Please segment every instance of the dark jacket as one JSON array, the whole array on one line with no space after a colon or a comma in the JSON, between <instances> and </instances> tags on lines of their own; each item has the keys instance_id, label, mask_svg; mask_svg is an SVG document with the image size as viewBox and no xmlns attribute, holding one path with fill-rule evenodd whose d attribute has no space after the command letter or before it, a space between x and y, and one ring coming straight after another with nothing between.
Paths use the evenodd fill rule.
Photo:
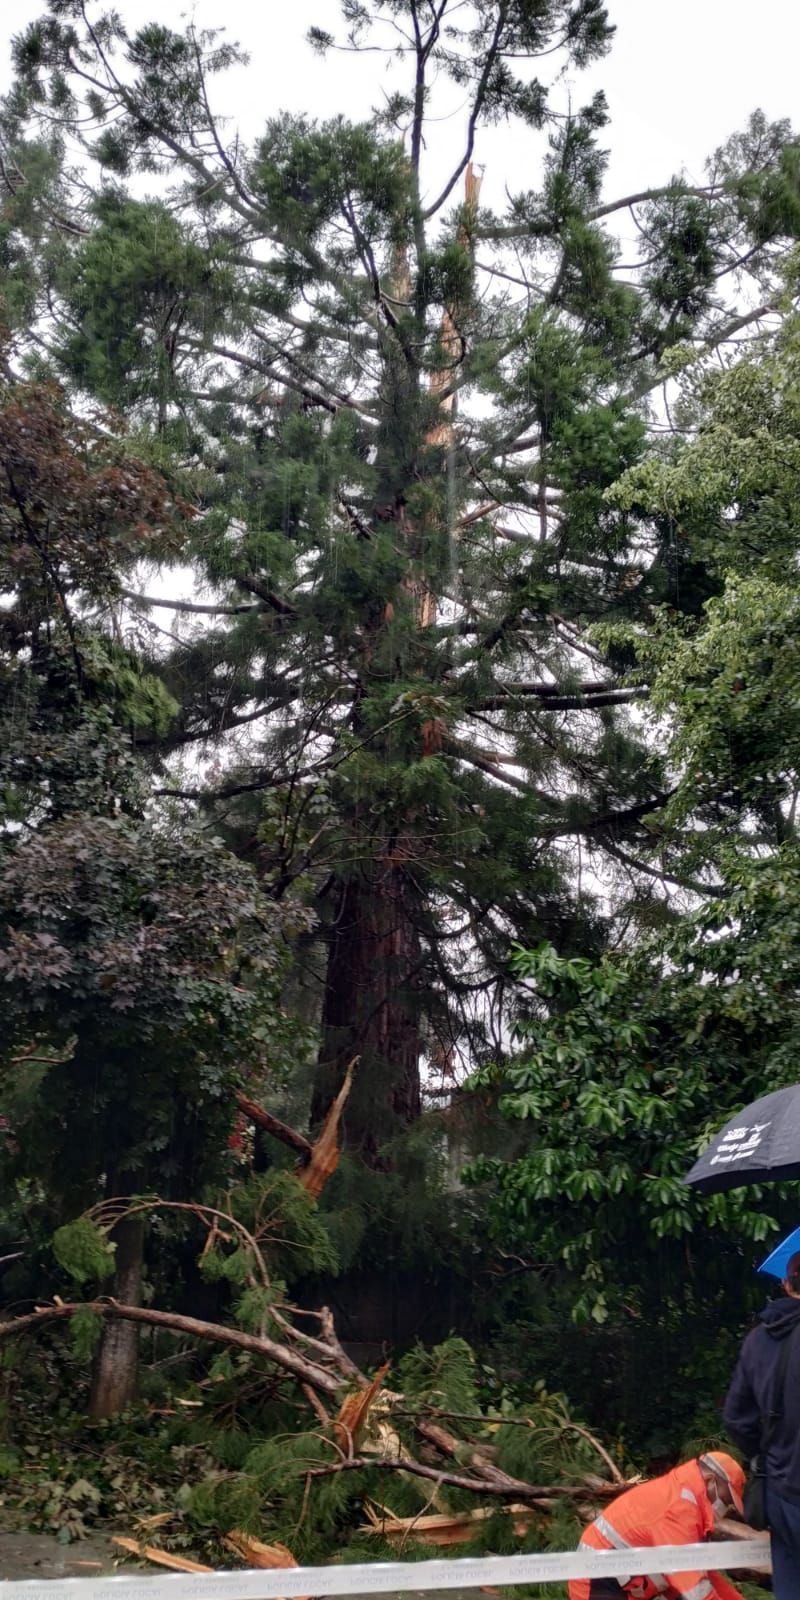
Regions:
<instances>
[{"instance_id":1,"label":"dark jacket","mask_svg":"<svg viewBox=\"0 0 800 1600\"><path fill-rule=\"evenodd\" d=\"M762 1415L779 1408L781 1412L767 1460L767 1473L771 1487L783 1498L800 1504L800 1332L792 1339L782 1403L776 1395L778 1361L783 1341L800 1327L800 1299L787 1298L770 1302L760 1314L759 1325L746 1337L723 1409L724 1423L731 1437L749 1460L760 1451Z\"/></svg>"}]
</instances>

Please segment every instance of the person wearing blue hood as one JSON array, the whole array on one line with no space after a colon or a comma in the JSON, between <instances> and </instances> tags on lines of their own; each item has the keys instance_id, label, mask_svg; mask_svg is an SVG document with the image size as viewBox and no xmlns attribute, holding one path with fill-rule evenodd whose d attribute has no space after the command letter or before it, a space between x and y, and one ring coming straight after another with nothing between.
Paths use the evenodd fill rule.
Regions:
<instances>
[{"instance_id":1,"label":"person wearing blue hood","mask_svg":"<svg viewBox=\"0 0 800 1600\"><path fill-rule=\"evenodd\" d=\"M800 1339L791 1337L800 1326L800 1249L787 1262L782 1284L785 1298L769 1302L760 1314L758 1324L745 1338L723 1409L723 1419L730 1437L749 1460L759 1455L765 1421L769 1426L769 1444L764 1465L766 1480L766 1514L772 1542L773 1590L776 1600L800 1600Z\"/></svg>"}]
</instances>

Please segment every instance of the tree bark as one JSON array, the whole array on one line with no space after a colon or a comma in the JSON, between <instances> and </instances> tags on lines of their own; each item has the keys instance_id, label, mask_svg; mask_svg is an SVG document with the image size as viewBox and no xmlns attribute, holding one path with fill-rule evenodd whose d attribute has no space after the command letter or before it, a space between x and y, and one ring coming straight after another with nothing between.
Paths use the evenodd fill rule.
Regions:
<instances>
[{"instance_id":1,"label":"tree bark","mask_svg":"<svg viewBox=\"0 0 800 1600\"><path fill-rule=\"evenodd\" d=\"M239 1110L255 1124L256 1128L269 1133L278 1140L296 1151L304 1165L310 1160L313 1150L311 1142L304 1136L275 1117L257 1102L253 1100L242 1091L237 1091L235 1097Z\"/></svg>"},{"instance_id":2,"label":"tree bark","mask_svg":"<svg viewBox=\"0 0 800 1600\"><path fill-rule=\"evenodd\" d=\"M418 1118L421 1110L420 1055L421 948L417 920L419 894L410 877L420 844L414 839L414 805L393 812L384 798L378 803L385 838L377 844L367 795L356 801L351 814L352 856L363 863L335 883L322 1011L322 1042L311 1105L311 1129L320 1127L354 1057L360 1058L355 1084L341 1126L344 1146L356 1151L370 1166L382 1166L381 1148ZM400 686L408 674L418 674L421 688L428 684L419 657L419 640L436 617L435 599L423 558L432 529L420 528L409 510L409 494L431 469L431 447L441 443L441 430L432 431L415 350L396 329L383 343L382 399L386 408L375 439L375 485L369 528L383 528L398 551L406 551L407 568L398 588L389 587L364 609L359 681L367 696L395 673ZM391 628L398 605L408 616L407 648L402 660L387 653L387 629ZM413 297L406 250L397 249L392 277L395 289L404 301ZM354 734L366 734L357 700L350 725ZM384 747L389 761L398 759L387 730ZM380 743L370 742L373 760L379 758ZM441 467L441 450L433 449L437 472ZM445 405L441 407L442 426L450 415ZM424 341L424 315L417 330Z\"/></svg>"},{"instance_id":3,"label":"tree bark","mask_svg":"<svg viewBox=\"0 0 800 1600\"><path fill-rule=\"evenodd\" d=\"M266 1336L251 1335L237 1328L211 1323L177 1313L164 1312L148 1307L123 1304L108 1300L98 1300L82 1303L60 1302L6 1321L0 1319L0 1341L53 1320L67 1319L80 1310L88 1309L107 1319L110 1327L120 1320L137 1326L154 1326L181 1335L198 1338L249 1351L273 1361L302 1382L311 1383L318 1391L335 1396L341 1388L346 1374L329 1370ZM320 1348L322 1341L309 1340L310 1345ZM336 1350L332 1346L331 1355L336 1357Z\"/></svg>"},{"instance_id":4,"label":"tree bark","mask_svg":"<svg viewBox=\"0 0 800 1600\"><path fill-rule=\"evenodd\" d=\"M117 1318L105 1322L93 1365L88 1414L96 1420L112 1417L125 1410L135 1399L137 1390L139 1343L139 1331L136 1323ZM139 1216L123 1218L110 1236L116 1245L116 1266L113 1288L114 1298L135 1307L141 1306L144 1238L144 1220Z\"/></svg>"},{"instance_id":5,"label":"tree bark","mask_svg":"<svg viewBox=\"0 0 800 1600\"><path fill-rule=\"evenodd\" d=\"M343 1143L373 1165L379 1164L381 1145L419 1117L421 1107L419 1018L417 976L420 964L420 941L412 916L411 890L402 866L390 859L377 864L369 877L365 874L347 879L338 886L330 931L322 1021L323 1037L311 1108L312 1127L320 1125L343 1080L348 1062L357 1055L361 1061L342 1122Z\"/></svg>"}]
</instances>

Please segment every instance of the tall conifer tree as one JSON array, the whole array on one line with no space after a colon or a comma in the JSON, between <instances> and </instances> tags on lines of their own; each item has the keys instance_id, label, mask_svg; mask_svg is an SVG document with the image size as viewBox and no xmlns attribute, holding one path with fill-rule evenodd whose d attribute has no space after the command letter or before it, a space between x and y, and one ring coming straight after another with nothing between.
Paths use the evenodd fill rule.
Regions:
<instances>
[{"instance_id":1,"label":"tall conifer tree","mask_svg":"<svg viewBox=\"0 0 800 1600\"><path fill-rule=\"evenodd\" d=\"M155 456L190 487L200 511L186 552L207 592L180 604L196 628L161 664L182 712L160 750L220 747L211 778L165 779L161 787L215 808L277 897L300 883L318 911L325 949L314 1117L318 1121L353 1054L362 1060L348 1112L348 1135L369 1159L419 1112L421 1063L450 1068L454 1054L501 1038L509 944L551 938L566 952L599 947L607 913L580 885L576 840L615 871L648 862L647 816L665 803L667 784L628 707L643 690L624 683L624 659L602 651L586 630L602 619L648 618L655 601L696 607L708 587L702 566L685 567L670 519L643 533L604 492L646 450L650 399L671 372L757 327L773 305L780 257L800 229L799 153L788 128L757 117L714 158L700 187L681 179L616 201L604 195L605 100L568 108L556 87L562 66L580 68L609 49L612 30L601 0L343 0L344 37L312 29L311 44L335 58L338 46L393 56L395 89L375 115L361 122L272 114L252 149L212 116L211 77L237 58L220 38L153 24L135 34L77 0L51 0L49 13L16 42L16 84L4 108L6 194L0 242L12 271L6 316L20 327L32 317L40 348L77 389L136 414ZM457 86L464 140L444 181L433 182L438 82ZM498 122L513 129L514 170L490 176L503 211L484 203L477 166L483 130ZM633 260L613 235L633 215L640 244ZM658 868L681 877L678 859Z\"/></svg>"}]
</instances>

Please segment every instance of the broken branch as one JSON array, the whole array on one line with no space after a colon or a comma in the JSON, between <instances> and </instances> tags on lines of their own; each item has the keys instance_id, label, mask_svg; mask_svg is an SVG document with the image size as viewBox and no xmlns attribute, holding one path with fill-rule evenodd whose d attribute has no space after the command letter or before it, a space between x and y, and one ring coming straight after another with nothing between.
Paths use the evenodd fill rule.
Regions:
<instances>
[{"instance_id":1,"label":"broken branch","mask_svg":"<svg viewBox=\"0 0 800 1600\"><path fill-rule=\"evenodd\" d=\"M310 1161L313 1149L312 1143L304 1136L284 1123L242 1091L237 1091L235 1096L237 1107L256 1125L296 1151L304 1162Z\"/></svg>"}]
</instances>

